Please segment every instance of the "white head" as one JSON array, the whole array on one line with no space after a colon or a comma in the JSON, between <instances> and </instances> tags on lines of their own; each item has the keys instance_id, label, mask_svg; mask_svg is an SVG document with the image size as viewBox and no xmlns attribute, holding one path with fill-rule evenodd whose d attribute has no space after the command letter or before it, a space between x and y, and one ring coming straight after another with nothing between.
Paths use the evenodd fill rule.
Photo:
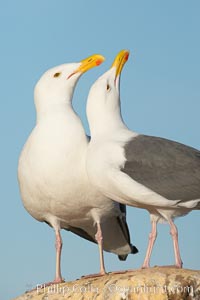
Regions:
<instances>
[{"instance_id":1,"label":"white head","mask_svg":"<svg viewBox=\"0 0 200 300\"><path fill-rule=\"evenodd\" d=\"M76 63L63 64L55 67L45 72L37 83L35 87L34 96L37 113L37 118L49 112L61 109L67 105L67 104L71 105L72 96L77 82L81 75L90 69L101 64L104 60L103 56L96 54L85 59L80 62Z\"/></svg>"},{"instance_id":2,"label":"white head","mask_svg":"<svg viewBox=\"0 0 200 300\"><path fill-rule=\"evenodd\" d=\"M125 50L121 50L117 55L110 69L100 77L98 79L92 86L89 92L87 103L87 115L90 128L91 137L98 135L106 135L106 133L110 132L117 129L121 126L124 126L121 115L120 104L120 75L124 65L128 59L129 51Z\"/></svg>"}]
</instances>

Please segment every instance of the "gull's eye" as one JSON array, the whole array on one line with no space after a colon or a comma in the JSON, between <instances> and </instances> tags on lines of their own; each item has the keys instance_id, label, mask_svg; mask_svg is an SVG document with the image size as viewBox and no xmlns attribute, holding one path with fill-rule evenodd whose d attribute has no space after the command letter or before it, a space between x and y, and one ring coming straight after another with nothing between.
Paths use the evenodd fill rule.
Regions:
<instances>
[{"instance_id":1,"label":"gull's eye","mask_svg":"<svg viewBox=\"0 0 200 300\"><path fill-rule=\"evenodd\" d=\"M111 89L109 84L108 83L106 87L107 91L109 91Z\"/></svg>"},{"instance_id":2,"label":"gull's eye","mask_svg":"<svg viewBox=\"0 0 200 300\"><path fill-rule=\"evenodd\" d=\"M54 74L54 78L56 78L60 76L61 74L61 72L58 72Z\"/></svg>"}]
</instances>

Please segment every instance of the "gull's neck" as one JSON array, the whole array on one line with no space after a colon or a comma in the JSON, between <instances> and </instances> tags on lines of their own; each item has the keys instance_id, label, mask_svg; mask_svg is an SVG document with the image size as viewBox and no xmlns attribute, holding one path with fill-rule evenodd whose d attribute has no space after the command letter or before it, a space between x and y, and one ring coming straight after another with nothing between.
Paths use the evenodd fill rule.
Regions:
<instances>
[{"instance_id":1,"label":"gull's neck","mask_svg":"<svg viewBox=\"0 0 200 300\"><path fill-rule=\"evenodd\" d=\"M127 126L125 125L121 115L120 105L112 111L107 112L106 109L102 114L98 109L95 114L93 111L90 115L90 113L88 110L88 119L90 130L91 137L94 141L94 139L99 139L103 138L104 140L107 136L109 138L114 135L116 136L116 133L121 132L121 130L128 130Z\"/></svg>"},{"instance_id":2,"label":"gull's neck","mask_svg":"<svg viewBox=\"0 0 200 300\"><path fill-rule=\"evenodd\" d=\"M77 145L77 149L72 151L79 151L81 147L83 153L84 153L88 144L88 140L81 120L74 110L71 103L64 104L66 105L61 105L61 104L53 106L47 110L37 112L37 118L36 127L42 128L51 134L51 136L56 136L61 137L64 139L69 140L73 139L72 147L73 148L73 144Z\"/></svg>"},{"instance_id":3,"label":"gull's neck","mask_svg":"<svg viewBox=\"0 0 200 300\"><path fill-rule=\"evenodd\" d=\"M34 100L36 109L37 117L37 123L46 118L48 118L54 116L58 114L75 114L72 107L72 99L74 91L75 85L69 86L71 85L69 85L67 90L61 89L57 91L57 90L48 91L45 89L39 88L36 86L34 93Z\"/></svg>"},{"instance_id":4,"label":"gull's neck","mask_svg":"<svg viewBox=\"0 0 200 300\"><path fill-rule=\"evenodd\" d=\"M38 123L46 119L55 118L63 115L64 116L67 118L70 117L78 118L78 117L72 107L71 103L58 103L56 104L51 104L48 108L44 107L42 108L41 106L40 108L36 107L37 117L37 123Z\"/></svg>"}]
</instances>

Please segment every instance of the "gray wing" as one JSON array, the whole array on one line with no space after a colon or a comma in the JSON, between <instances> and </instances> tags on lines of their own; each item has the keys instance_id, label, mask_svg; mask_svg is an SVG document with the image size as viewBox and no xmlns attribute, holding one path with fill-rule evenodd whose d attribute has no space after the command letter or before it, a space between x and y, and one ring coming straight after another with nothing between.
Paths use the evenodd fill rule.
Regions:
<instances>
[{"instance_id":1,"label":"gray wing","mask_svg":"<svg viewBox=\"0 0 200 300\"><path fill-rule=\"evenodd\" d=\"M143 135L139 135L128 142L125 146L125 153L126 161L124 166L121 170L130 176L131 178L149 188L159 194L168 199L175 200L189 201L190 200L200 199L200 151L177 142L157 137Z\"/></svg>"},{"instance_id":2,"label":"gray wing","mask_svg":"<svg viewBox=\"0 0 200 300\"><path fill-rule=\"evenodd\" d=\"M68 228L64 228L65 230L70 231L75 234L85 239L94 243L97 243L95 239L92 235L90 235L84 230L80 228L69 226Z\"/></svg>"},{"instance_id":3,"label":"gray wing","mask_svg":"<svg viewBox=\"0 0 200 300\"><path fill-rule=\"evenodd\" d=\"M67 227L63 227L61 228L67 231L70 231L75 234L85 239L94 243L96 243L96 241L94 235L92 237L92 233L91 235L86 232L86 231L81 228L75 227L68 225ZM51 227L52 227L50 223L46 221L43 221L47 224Z\"/></svg>"},{"instance_id":4,"label":"gray wing","mask_svg":"<svg viewBox=\"0 0 200 300\"><path fill-rule=\"evenodd\" d=\"M131 253L134 254L138 253L138 249L133 245L131 243L129 229L126 220L126 206L124 204L120 204L119 202L119 206L121 213L122 211L122 216L118 218L119 225L124 235L124 236L131 248ZM118 258L123 261L126 260L127 256L127 254L125 255L118 255Z\"/></svg>"},{"instance_id":5,"label":"gray wing","mask_svg":"<svg viewBox=\"0 0 200 300\"><path fill-rule=\"evenodd\" d=\"M121 216L115 217L105 218L101 225L103 233L103 249L108 252L111 252L117 254L120 260L126 260L128 254L135 254L139 251L136 247L131 244L130 240L130 236L128 226L126 220L126 209L125 205L119 204L120 211L122 212ZM96 230L92 220L90 224L87 224L87 228L81 228L69 226L66 228L62 228L73 233L85 239L94 243L97 243L95 238Z\"/></svg>"}]
</instances>

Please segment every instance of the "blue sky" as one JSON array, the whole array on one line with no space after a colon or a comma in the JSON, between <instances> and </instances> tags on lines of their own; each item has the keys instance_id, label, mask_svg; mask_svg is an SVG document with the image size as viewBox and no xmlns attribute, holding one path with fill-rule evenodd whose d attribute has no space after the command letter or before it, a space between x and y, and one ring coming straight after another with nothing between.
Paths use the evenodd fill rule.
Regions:
<instances>
[{"instance_id":1,"label":"blue sky","mask_svg":"<svg viewBox=\"0 0 200 300\"><path fill-rule=\"evenodd\" d=\"M17 179L17 164L20 151L35 123L35 110L33 100L33 92L34 86L42 73L53 66L69 62L76 62L94 53L102 53L106 58L105 64L85 74L79 82L73 100L75 109L79 114L88 133L88 127L85 114L85 107L88 91L94 80L109 68L117 52L124 48L129 49L131 54L122 74L121 87L122 112L125 121L131 129L141 133L169 138L200 149L200 72L200 17L200 4L198 0L187 1L179 0L157 1L139 0L110 1L104 0L99 1L33 0L25 0L11 1L0 2L0 33L1 45L0 50L1 70L0 75L1 115L0 119L1 143L1 215L0 222L1 226L0 271L1 280L0 299L5 300L10 299L22 293L30 287L53 279L55 263L54 235L53 230L46 225L33 219L24 209L19 194ZM62 233L64 245L63 249L62 266L63 275L66 280L72 280L84 274L98 272L99 264L97 246L64 231ZM148 212L128 207L128 220L133 243L140 249L139 254L128 258L126 262L119 262L116 256L109 254L104 255L108 271L140 267L144 258L150 226ZM200 241L197 235L200 224L200 216L198 210L176 221L179 229L180 246L185 268L200 269ZM152 257L152 265L172 264L174 260L169 227L162 224L158 226L159 234Z\"/></svg>"}]
</instances>

